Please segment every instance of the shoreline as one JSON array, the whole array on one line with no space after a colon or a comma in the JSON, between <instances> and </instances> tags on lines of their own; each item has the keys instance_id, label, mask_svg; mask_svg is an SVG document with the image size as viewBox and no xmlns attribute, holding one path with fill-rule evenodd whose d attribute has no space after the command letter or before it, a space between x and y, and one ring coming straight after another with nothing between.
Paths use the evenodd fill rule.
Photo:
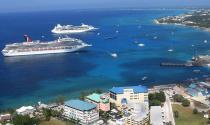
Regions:
<instances>
[{"instance_id":1,"label":"shoreline","mask_svg":"<svg viewBox=\"0 0 210 125\"><path fill-rule=\"evenodd\" d=\"M202 30L208 32L210 32L210 28L203 27L195 26L190 26L185 24L179 23L168 23L164 22L166 23L161 23L156 19L154 19L153 22L158 25L173 25L180 26L189 27Z\"/></svg>"}]
</instances>

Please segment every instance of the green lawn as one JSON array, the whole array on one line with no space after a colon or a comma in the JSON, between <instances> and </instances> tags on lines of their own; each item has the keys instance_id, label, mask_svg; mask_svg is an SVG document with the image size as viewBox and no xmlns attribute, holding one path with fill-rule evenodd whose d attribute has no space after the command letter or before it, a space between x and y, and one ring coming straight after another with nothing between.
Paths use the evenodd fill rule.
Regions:
<instances>
[{"instance_id":1,"label":"green lawn","mask_svg":"<svg viewBox=\"0 0 210 125\"><path fill-rule=\"evenodd\" d=\"M43 121L39 124L42 125L73 125L75 124L65 122L60 120L54 119L56 118L51 118L51 120L49 121Z\"/></svg>"},{"instance_id":2,"label":"green lawn","mask_svg":"<svg viewBox=\"0 0 210 125\"><path fill-rule=\"evenodd\" d=\"M175 118L176 125L207 125L207 121L209 121L205 118L204 118L202 114L193 114L192 111L193 113L192 109L188 108L189 107L184 107L180 105L176 104L173 104L172 107L173 107L173 111L178 111L179 113L179 117L177 118Z\"/></svg>"}]
</instances>

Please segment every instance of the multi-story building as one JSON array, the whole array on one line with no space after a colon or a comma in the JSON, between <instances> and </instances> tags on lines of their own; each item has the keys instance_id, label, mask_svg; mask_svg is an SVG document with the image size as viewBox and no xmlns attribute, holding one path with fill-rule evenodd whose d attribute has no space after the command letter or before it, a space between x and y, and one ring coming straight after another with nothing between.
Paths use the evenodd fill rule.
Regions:
<instances>
[{"instance_id":1,"label":"multi-story building","mask_svg":"<svg viewBox=\"0 0 210 125\"><path fill-rule=\"evenodd\" d=\"M101 94L93 93L93 94L86 96L85 100L89 102L97 105L97 109L100 110L105 111L105 112L110 110L109 95L105 94Z\"/></svg>"},{"instance_id":2,"label":"multi-story building","mask_svg":"<svg viewBox=\"0 0 210 125\"><path fill-rule=\"evenodd\" d=\"M116 106L120 109L124 107L124 104L131 103L141 103L148 102L148 88L145 86L144 86L138 85L140 86L136 86L120 87L114 87L108 91L110 91L110 101L111 103L115 103Z\"/></svg>"},{"instance_id":3,"label":"multi-story building","mask_svg":"<svg viewBox=\"0 0 210 125\"><path fill-rule=\"evenodd\" d=\"M126 125L147 125L149 120L149 108L148 103L135 103L133 104L128 104L128 109L127 111L129 115L126 118L125 116L126 120Z\"/></svg>"},{"instance_id":4,"label":"multi-story building","mask_svg":"<svg viewBox=\"0 0 210 125\"><path fill-rule=\"evenodd\" d=\"M64 117L68 119L72 119L76 120L81 124L85 125L94 123L95 122L99 119L99 113L97 109L97 106L94 104L87 102L79 100L68 100L70 101L66 101L63 106L64 114L63 112Z\"/></svg>"}]
</instances>

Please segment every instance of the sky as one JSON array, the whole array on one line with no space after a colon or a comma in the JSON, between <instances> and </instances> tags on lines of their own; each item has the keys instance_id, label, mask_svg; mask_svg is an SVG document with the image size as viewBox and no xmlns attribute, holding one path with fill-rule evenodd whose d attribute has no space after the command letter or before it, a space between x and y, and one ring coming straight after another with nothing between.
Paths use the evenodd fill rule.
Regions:
<instances>
[{"instance_id":1,"label":"sky","mask_svg":"<svg viewBox=\"0 0 210 125\"><path fill-rule=\"evenodd\" d=\"M87 9L114 8L136 8L134 9L140 8L169 7L185 7L183 6L192 7L196 7L209 6L210 8L210 0L0 0L0 12L7 12L32 11L53 10L57 10L78 9Z\"/></svg>"}]
</instances>

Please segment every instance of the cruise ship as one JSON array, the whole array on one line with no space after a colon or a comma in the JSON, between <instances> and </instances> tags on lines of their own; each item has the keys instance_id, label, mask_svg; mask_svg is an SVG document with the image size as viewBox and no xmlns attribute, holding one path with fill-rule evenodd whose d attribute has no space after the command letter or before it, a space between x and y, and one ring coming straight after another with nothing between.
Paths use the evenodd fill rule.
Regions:
<instances>
[{"instance_id":1,"label":"cruise ship","mask_svg":"<svg viewBox=\"0 0 210 125\"><path fill-rule=\"evenodd\" d=\"M81 26L66 25L61 26L63 25L57 24L58 25L53 28L51 32L57 34L65 34L80 33L90 31L98 29L94 27L92 27L94 26L82 24Z\"/></svg>"},{"instance_id":2,"label":"cruise ship","mask_svg":"<svg viewBox=\"0 0 210 125\"><path fill-rule=\"evenodd\" d=\"M73 38L60 38L54 41L42 42L38 40L34 41L29 37L26 35L24 35L25 39L25 42L19 43L17 43L7 44L3 50L2 49L2 54L5 56L20 56L31 55L48 54L60 53L73 52L89 46L92 46L90 45L85 43L81 40Z\"/></svg>"}]
</instances>

